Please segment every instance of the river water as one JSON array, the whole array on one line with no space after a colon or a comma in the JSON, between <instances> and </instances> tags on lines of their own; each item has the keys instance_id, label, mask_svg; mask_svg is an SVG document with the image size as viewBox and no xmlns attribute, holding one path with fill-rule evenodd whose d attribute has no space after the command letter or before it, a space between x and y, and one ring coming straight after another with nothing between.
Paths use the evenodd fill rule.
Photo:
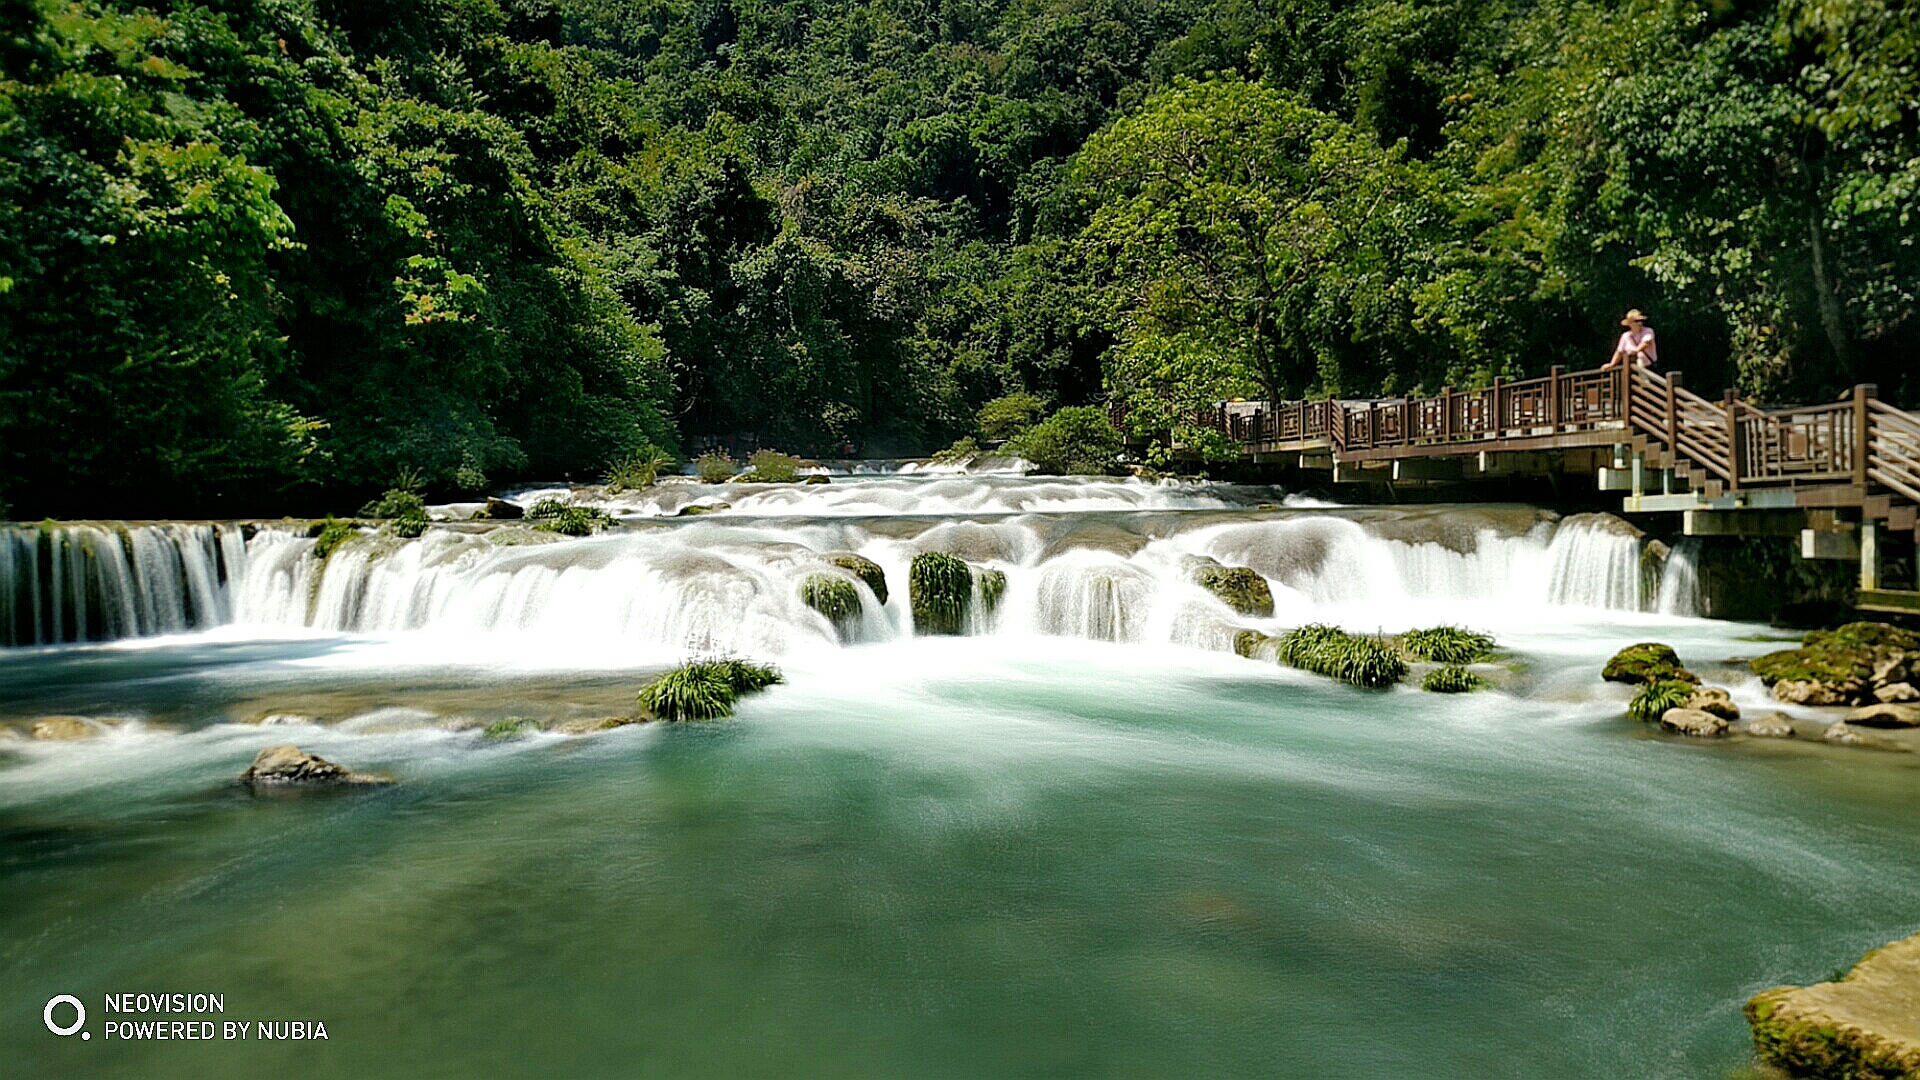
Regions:
<instances>
[{"instance_id":1,"label":"river water","mask_svg":"<svg viewBox=\"0 0 1920 1080\"><path fill-rule=\"evenodd\" d=\"M1740 1004L1759 988L1822 978L1920 919L1914 756L1760 740L1683 741L1631 724L1597 668L1620 645L1658 638L1754 712L1770 708L1758 683L1723 661L1775 648L1766 629L1689 618L1685 582L1646 576L1640 540L1602 519L1560 519L1526 508L1337 508L1226 486L882 474L786 488L670 486L604 502L627 526L588 540L450 526L410 543L363 537L318 563L298 528L106 523L0 533L1 721L56 714L129 718L90 741L0 743L0 1076L896 1076L1729 1077L1750 1061ZM1360 691L1231 653L1236 630L1277 631L1313 619L1368 631L1462 622L1496 634L1514 672L1507 690L1466 695ZM477 726L514 715L550 722L622 712L645 677L692 652L769 658L788 678L722 722L488 741ZM103 1038L102 994L221 993L227 1020L323 1021L327 1041L128 1042ZM914 636L905 565L920 550L946 550L1009 575L1002 605L959 639ZM400 783L333 795L258 800L230 784L260 747L287 742ZM796 585L831 551L858 551L886 568L892 595L841 630L798 602ZM1277 596L1272 619L1239 617L1189 581L1202 558L1259 569ZM60 992L84 999L92 1040L48 1034L40 1008Z\"/></svg>"}]
</instances>

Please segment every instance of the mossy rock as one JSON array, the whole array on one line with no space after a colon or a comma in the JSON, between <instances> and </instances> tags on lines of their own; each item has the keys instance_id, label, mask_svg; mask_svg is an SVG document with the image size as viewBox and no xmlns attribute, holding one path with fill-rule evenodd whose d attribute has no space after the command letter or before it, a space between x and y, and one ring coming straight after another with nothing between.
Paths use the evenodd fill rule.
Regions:
<instances>
[{"instance_id":1,"label":"mossy rock","mask_svg":"<svg viewBox=\"0 0 1920 1080\"><path fill-rule=\"evenodd\" d=\"M917 633L929 635L958 635L964 632L973 597L973 574L968 564L955 556L929 551L916 556L910 565L909 578L910 603Z\"/></svg>"},{"instance_id":2,"label":"mossy rock","mask_svg":"<svg viewBox=\"0 0 1920 1080\"><path fill-rule=\"evenodd\" d=\"M1804 647L1816 649L1887 650L1920 650L1920 634L1884 623L1856 622L1828 631L1817 630L1808 633L1801 639Z\"/></svg>"},{"instance_id":3,"label":"mossy rock","mask_svg":"<svg viewBox=\"0 0 1920 1080\"><path fill-rule=\"evenodd\" d=\"M507 741L521 738L541 730L539 723L531 719L520 717L510 717L505 719L488 724L482 731L483 738L489 741Z\"/></svg>"},{"instance_id":4,"label":"mossy rock","mask_svg":"<svg viewBox=\"0 0 1920 1080\"><path fill-rule=\"evenodd\" d=\"M880 604L885 605L889 596L888 584L883 568L871 560L854 553L836 553L826 556L827 562L850 572L869 587Z\"/></svg>"},{"instance_id":5,"label":"mossy rock","mask_svg":"<svg viewBox=\"0 0 1920 1080\"><path fill-rule=\"evenodd\" d=\"M316 560L325 561L344 543L356 535L359 530L358 523L351 520L336 519L329 517L319 527L315 534L316 542L312 550Z\"/></svg>"},{"instance_id":6,"label":"mossy rock","mask_svg":"<svg viewBox=\"0 0 1920 1080\"><path fill-rule=\"evenodd\" d=\"M1269 645L1275 640L1269 635L1255 630L1242 630L1235 634L1233 645L1234 652L1241 657L1251 659L1270 659L1270 656L1263 656L1263 653L1271 651Z\"/></svg>"},{"instance_id":7,"label":"mossy rock","mask_svg":"<svg viewBox=\"0 0 1920 1080\"><path fill-rule=\"evenodd\" d=\"M994 569L976 568L981 601L986 612L993 613L997 610L1006 590L1007 578L1004 572Z\"/></svg>"},{"instance_id":8,"label":"mossy rock","mask_svg":"<svg viewBox=\"0 0 1920 1080\"><path fill-rule=\"evenodd\" d=\"M1868 953L1857 966L1824 982L1805 987L1783 986L1761 992L1749 1000L1745 1008L1758 1057L1792 1076L1831 1080L1897 1080L1920 1076L1920 1047L1911 1018L1920 993L1920 936L1899 941Z\"/></svg>"},{"instance_id":9,"label":"mossy rock","mask_svg":"<svg viewBox=\"0 0 1920 1080\"><path fill-rule=\"evenodd\" d=\"M1675 680L1698 684L1699 678L1682 666L1674 650L1665 644L1648 642L1630 646L1620 651L1606 663L1602 673L1602 679L1634 685L1651 682Z\"/></svg>"},{"instance_id":10,"label":"mossy rock","mask_svg":"<svg viewBox=\"0 0 1920 1080\"><path fill-rule=\"evenodd\" d=\"M862 610L857 584L849 580L829 573L810 574L800 585L801 602L825 616L843 636L858 623Z\"/></svg>"},{"instance_id":11,"label":"mossy rock","mask_svg":"<svg viewBox=\"0 0 1920 1080\"><path fill-rule=\"evenodd\" d=\"M1210 592L1239 614L1262 618L1271 617L1274 610L1274 600L1268 581L1255 570L1245 567L1229 567L1215 564L1196 567L1191 580Z\"/></svg>"},{"instance_id":12,"label":"mossy rock","mask_svg":"<svg viewBox=\"0 0 1920 1080\"><path fill-rule=\"evenodd\" d=\"M1768 653L1749 662L1749 668L1769 686L1779 682L1812 682L1832 686L1849 683L1861 683L1870 678L1873 651L1847 648L1802 648Z\"/></svg>"}]
</instances>

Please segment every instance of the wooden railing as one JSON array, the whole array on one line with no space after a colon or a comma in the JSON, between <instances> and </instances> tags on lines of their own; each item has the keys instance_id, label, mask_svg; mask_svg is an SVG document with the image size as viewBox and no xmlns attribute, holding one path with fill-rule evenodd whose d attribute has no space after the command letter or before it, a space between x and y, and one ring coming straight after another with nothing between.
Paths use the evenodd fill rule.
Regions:
<instances>
[{"instance_id":1,"label":"wooden railing","mask_svg":"<svg viewBox=\"0 0 1920 1080\"><path fill-rule=\"evenodd\" d=\"M1557 436L1607 431L1636 435L1659 447L1676 464L1685 462L1734 490L1747 486L1841 484L1863 491L1872 483L1920 504L1920 419L1878 401L1873 386L1857 386L1849 398L1829 404L1762 411L1728 390L1717 403L1687 390L1679 373L1661 375L1633 368L1568 373L1556 366L1545 377L1511 382L1496 379L1490 387L1471 391L1444 390L1430 398L1237 403L1194 412L1191 421L1219 431L1250 452L1324 443L1338 457L1395 449L1431 453L1442 447L1466 450L1491 444L1551 445ZM1115 406L1113 420L1123 426L1126 411Z\"/></svg>"}]
</instances>

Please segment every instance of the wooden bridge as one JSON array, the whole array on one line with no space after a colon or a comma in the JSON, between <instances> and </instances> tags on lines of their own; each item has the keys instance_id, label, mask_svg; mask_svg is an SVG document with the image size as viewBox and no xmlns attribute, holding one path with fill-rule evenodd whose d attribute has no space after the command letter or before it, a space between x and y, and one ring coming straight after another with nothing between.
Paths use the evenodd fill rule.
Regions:
<instances>
[{"instance_id":1,"label":"wooden bridge","mask_svg":"<svg viewBox=\"0 0 1920 1080\"><path fill-rule=\"evenodd\" d=\"M1920 418L1878 400L1875 387L1863 384L1831 404L1768 410L1755 407L1729 389L1715 402L1685 388L1681 375L1620 368L1569 373L1556 366L1547 376L1425 398L1227 403L1191 418L1228 436L1249 460L1333 471L1333 481L1434 483L1532 474L1590 472L1601 490L1624 491L1623 512L1683 512L1685 535L1799 535L1803 557L1860 560L1859 607L1920 613L1920 592L1883 589L1880 582L1881 543L1893 535L1920 540Z\"/></svg>"}]
</instances>

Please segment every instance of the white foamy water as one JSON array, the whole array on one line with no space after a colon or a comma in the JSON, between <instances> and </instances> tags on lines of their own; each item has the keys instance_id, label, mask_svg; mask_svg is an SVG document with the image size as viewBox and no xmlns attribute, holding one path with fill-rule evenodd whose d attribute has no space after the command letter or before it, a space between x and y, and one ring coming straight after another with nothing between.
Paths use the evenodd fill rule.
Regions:
<instances>
[{"instance_id":1,"label":"white foamy water","mask_svg":"<svg viewBox=\"0 0 1920 1080\"><path fill-rule=\"evenodd\" d=\"M0 621L14 645L162 634L221 626L387 637L425 631L447 639L516 634L551 652L623 642L662 655L700 650L772 655L914 636L908 570L915 554L938 550L1007 576L997 610L977 603L967 633L1228 648L1239 629L1273 631L1315 620L1384 631L1440 621L1506 626L1551 622L1567 609L1672 610L1642 583L1641 540L1617 518L1458 509L1232 512L1221 488L1117 481L1014 481L969 477L950 480L889 480L747 491L762 511L617 530L570 541L516 527L468 531L435 528L414 542L366 532L318 560L311 538L265 526L244 543L236 526L150 525L116 530L85 524L0 534ZM1276 602L1272 618L1242 616L1194 582L1195 569L1209 563L1253 568L1268 580ZM862 606L859 617L839 628L801 601L802 583L820 573L853 582ZM828 557L851 551L880 564L890 587L885 601Z\"/></svg>"}]
</instances>

